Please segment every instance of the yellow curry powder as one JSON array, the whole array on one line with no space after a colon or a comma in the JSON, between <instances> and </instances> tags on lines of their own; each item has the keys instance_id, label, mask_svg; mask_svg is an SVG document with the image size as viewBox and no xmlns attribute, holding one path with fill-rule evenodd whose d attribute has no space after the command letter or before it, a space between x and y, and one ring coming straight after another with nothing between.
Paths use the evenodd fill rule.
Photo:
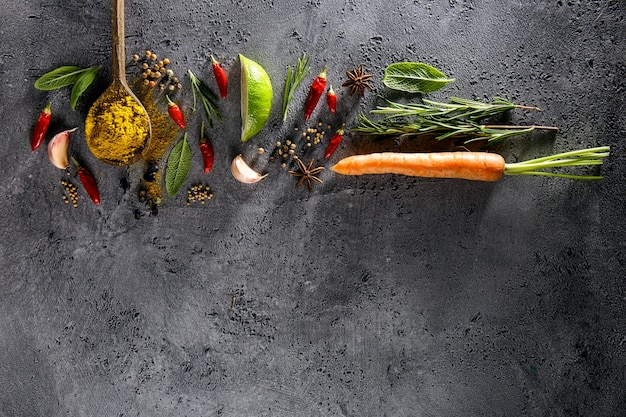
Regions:
<instances>
[{"instance_id":1,"label":"yellow curry powder","mask_svg":"<svg viewBox=\"0 0 626 417\"><path fill-rule=\"evenodd\" d=\"M109 101L96 102L91 109L85 125L85 132L90 149L96 158L103 160L112 161L124 164L131 162L138 150L144 147L148 139L149 127L143 107L129 96L121 94Z\"/></svg>"}]
</instances>

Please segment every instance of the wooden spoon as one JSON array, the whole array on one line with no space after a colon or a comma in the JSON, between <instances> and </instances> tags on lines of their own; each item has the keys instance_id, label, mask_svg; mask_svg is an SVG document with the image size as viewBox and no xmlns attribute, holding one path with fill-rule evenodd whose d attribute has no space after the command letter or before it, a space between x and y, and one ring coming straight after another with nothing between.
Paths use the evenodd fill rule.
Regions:
<instances>
[{"instance_id":1,"label":"wooden spoon","mask_svg":"<svg viewBox=\"0 0 626 417\"><path fill-rule=\"evenodd\" d=\"M147 150L151 136L151 124L147 111L127 84L125 64L124 7L124 0L112 0L112 82L99 98L94 103L88 113L85 125L85 133L87 144L96 158L111 165L122 166L134 163L141 159L143 152Z\"/></svg>"}]
</instances>

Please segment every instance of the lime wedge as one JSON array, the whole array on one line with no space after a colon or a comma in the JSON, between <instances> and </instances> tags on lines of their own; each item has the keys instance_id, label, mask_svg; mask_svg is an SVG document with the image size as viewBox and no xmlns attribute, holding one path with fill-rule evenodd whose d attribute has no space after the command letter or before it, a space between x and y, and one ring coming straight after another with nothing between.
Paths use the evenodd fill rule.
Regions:
<instances>
[{"instance_id":1,"label":"lime wedge","mask_svg":"<svg viewBox=\"0 0 626 417\"><path fill-rule=\"evenodd\" d=\"M242 124L241 141L245 142L260 131L266 123L269 117L272 105L273 93L271 82L269 77L265 70L256 62L240 54L239 57L241 65L241 112Z\"/></svg>"}]
</instances>

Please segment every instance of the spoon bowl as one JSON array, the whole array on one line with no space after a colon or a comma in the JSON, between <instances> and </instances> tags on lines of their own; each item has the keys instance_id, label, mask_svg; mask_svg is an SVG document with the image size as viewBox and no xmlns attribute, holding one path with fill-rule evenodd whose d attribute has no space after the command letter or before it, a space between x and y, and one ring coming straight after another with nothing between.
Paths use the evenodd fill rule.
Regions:
<instances>
[{"instance_id":1,"label":"spoon bowl","mask_svg":"<svg viewBox=\"0 0 626 417\"><path fill-rule=\"evenodd\" d=\"M125 65L124 14L124 0L112 0L112 82L102 94L94 103L88 112L85 124L85 133L87 145L96 158L111 165L120 166L130 165L140 160L149 146L151 135L151 125L148 113L145 108L127 84Z\"/></svg>"}]
</instances>

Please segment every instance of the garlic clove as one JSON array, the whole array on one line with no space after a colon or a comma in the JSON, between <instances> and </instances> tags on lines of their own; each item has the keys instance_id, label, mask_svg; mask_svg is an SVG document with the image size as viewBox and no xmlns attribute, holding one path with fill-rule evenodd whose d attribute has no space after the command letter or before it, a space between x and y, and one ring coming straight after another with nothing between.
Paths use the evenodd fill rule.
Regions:
<instances>
[{"instance_id":1,"label":"garlic clove","mask_svg":"<svg viewBox=\"0 0 626 417\"><path fill-rule=\"evenodd\" d=\"M269 174L262 175L251 168L243 159L242 155L237 155L233 160L231 164L231 172L234 177L239 181L243 183L249 184L256 183L264 178Z\"/></svg>"},{"instance_id":2,"label":"garlic clove","mask_svg":"<svg viewBox=\"0 0 626 417\"><path fill-rule=\"evenodd\" d=\"M50 141L47 148L48 156L52 164L56 167L62 169L67 169L70 165L68 157L68 152L70 141L70 133L74 132L77 128L73 128L56 134Z\"/></svg>"}]
</instances>

